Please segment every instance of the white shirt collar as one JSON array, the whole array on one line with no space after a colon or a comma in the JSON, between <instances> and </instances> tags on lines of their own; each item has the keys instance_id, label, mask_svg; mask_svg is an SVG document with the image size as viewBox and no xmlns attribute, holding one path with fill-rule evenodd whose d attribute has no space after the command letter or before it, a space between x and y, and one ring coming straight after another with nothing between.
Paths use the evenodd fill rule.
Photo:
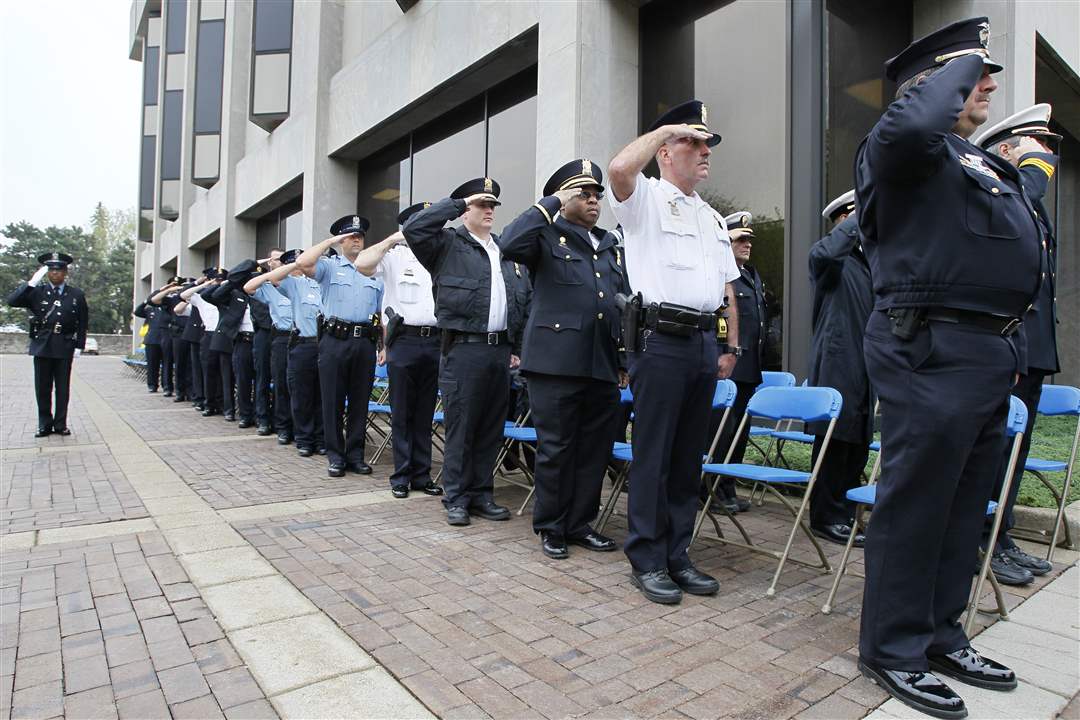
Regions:
<instances>
[{"instance_id":1,"label":"white shirt collar","mask_svg":"<svg viewBox=\"0 0 1080 720\"><path fill-rule=\"evenodd\" d=\"M659 184L660 188L673 199L684 199L688 201L693 201L699 199L696 189L692 195L687 195L680 189L672 183L663 178L659 178Z\"/></svg>"}]
</instances>

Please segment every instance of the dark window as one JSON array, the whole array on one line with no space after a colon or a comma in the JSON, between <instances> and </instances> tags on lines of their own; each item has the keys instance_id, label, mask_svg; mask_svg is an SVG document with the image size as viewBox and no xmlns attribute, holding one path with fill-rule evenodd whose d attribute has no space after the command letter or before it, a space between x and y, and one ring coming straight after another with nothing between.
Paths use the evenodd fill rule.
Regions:
<instances>
[{"instance_id":1,"label":"dark window","mask_svg":"<svg viewBox=\"0 0 1080 720\"><path fill-rule=\"evenodd\" d=\"M203 268L219 267L220 248L220 244L215 244L203 250Z\"/></svg>"},{"instance_id":2,"label":"dark window","mask_svg":"<svg viewBox=\"0 0 1080 720\"><path fill-rule=\"evenodd\" d=\"M411 205L408 168L409 148L407 139L361 162L358 177L358 210L371 220L371 225L367 239L369 243L379 241L397 230L397 216L401 210ZM417 196L416 202L425 201L429 198Z\"/></svg>"},{"instance_id":3,"label":"dark window","mask_svg":"<svg viewBox=\"0 0 1080 720\"><path fill-rule=\"evenodd\" d=\"M200 22L197 47L195 89L194 132L219 132L221 128L221 116L225 22L221 20Z\"/></svg>"},{"instance_id":4,"label":"dark window","mask_svg":"<svg viewBox=\"0 0 1080 720\"><path fill-rule=\"evenodd\" d=\"M144 65L143 92L143 105L157 105L158 100L160 47L147 47L145 52Z\"/></svg>"},{"instance_id":5,"label":"dark window","mask_svg":"<svg viewBox=\"0 0 1080 720\"><path fill-rule=\"evenodd\" d=\"M417 131L413 136L412 179L411 197L417 198L417 202L424 200L434 201L446 197L452 189L465 180L485 175L485 154L484 109L482 101L467 105Z\"/></svg>"},{"instance_id":6,"label":"dark window","mask_svg":"<svg viewBox=\"0 0 1080 720\"><path fill-rule=\"evenodd\" d=\"M152 210L154 205L155 146L156 136L150 135L142 137L141 145L140 172L140 209Z\"/></svg>"},{"instance_id":7,"label":"dark window","mask_svg":"<svg viewBox=\"0 0 1080 720\"><path fill-rule=\"evenodd\" d=\"M259 259L268 257L271 250L276 249L286 250L301 247L302 198L296 198L268 213L258 220L256 224L256 255Z\"/></svg>"},{"instance_id":8,"label":"dark window","mask_svg":"<svg viewBox=\"0 0 1080 720\"><path fill-rule=\"evenodd\" d=\"M187 0L167 0L165 53L181 53L185 51L185 43L187 12Z\"/></svg>"},{"instance_id":9,"label":"dark window","mask_svg":"<svg viewBox=\"0 0 1080 720\"><path fill-rule=\"evenodd\" d=\"M291 49L293 8L293 0L256 0L254 15L254 39L253 48L256 53L270 51L287 50Z\"/></svg>"},{"instance_id":10,"label":"dark window","mask_svg":"<svg viewBox=\"0 0 1080 720\"><path fill-rule=\"evenodd\" d=\"M168 91L164 93L162 128L162 159L161 178L173 180L180 178L181 149L182 103L183 91Z\"/></svg>"}]
</instances>

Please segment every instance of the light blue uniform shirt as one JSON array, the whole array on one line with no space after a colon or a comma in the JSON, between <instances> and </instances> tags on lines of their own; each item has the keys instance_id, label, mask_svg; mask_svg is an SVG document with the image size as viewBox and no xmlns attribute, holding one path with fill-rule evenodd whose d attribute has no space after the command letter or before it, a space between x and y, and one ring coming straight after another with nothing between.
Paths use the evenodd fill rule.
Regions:
<instances>
[{"instance_id":1,"label":"light blue uniform shirt","mask_svg":"<svg viewBox=\"0 0 1080 720\"><path fill-rule=\"evenodd\" d=\"M322 309L325 318L337 318L349 322L370 322L372 316L379 312L383 291L383 284L381 280L364 276L341 254L331 257L319 257L316 267L315 280L319 283L322 293Z\"/></svg>"},{"instance_id":2,"label":"light blue uniform shirt","mask_svg":"<svg viewBox=\"0 0 1080 720\"><path fill-rule=\"evenodd\" d=\"M319 284L313 278L288 276L280 284L276 290L288 297L291 302L293 321L301 337L315 337L317 333L317 317L321 309L321 293Z\"/></svg>"},{"instance_id":3,"label":"light blue uniform shirt","mask_svg":"<svg viewBox=\"0 0 1080 720\"><path fill-rule=\"evenodd\" d=\"M278 290L272 283L266 282L259 286L253 295L254 298L261 301L268 306L273 326L279 331L291 331L293 324L293 312L291 299L286 295Z\"/></svg>"}]
</instances>

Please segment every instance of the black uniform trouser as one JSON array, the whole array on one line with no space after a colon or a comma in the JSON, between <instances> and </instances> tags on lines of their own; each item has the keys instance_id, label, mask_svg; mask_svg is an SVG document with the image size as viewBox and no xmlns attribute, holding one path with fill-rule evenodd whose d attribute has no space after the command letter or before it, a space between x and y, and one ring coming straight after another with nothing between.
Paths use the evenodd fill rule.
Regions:
<instances>
[{"instance_id":1,"label":"black uniform trouser","mask_svg":"<svg viewBox=\"0 0 1080 720\"><path fill-rule=\"evenodd\" d=\"M594 379L527 373L533 423L538 439L534 470L535 488L535 505L533 515L534 532L549 531L567 537L581 537L593 531L590 525L598 513L604 476L618 428L616 422L619 405L619 391L616 383Z\"/></svg>"},{"instance_id":2,"label":"black uniform trouser","mask_svg":"<svg viewBox=\"0 0 1080 720\"><path fill-rule=\"evenodd\" d=\"M293 429L297 448L315 448L324 445L319 358L319 347L314 338L299 338L302 340L289 349L287 368L287 383L291 401Z\"/></svg>"},{"instance_id":3,"label":"black uniform trouser","mask_svg":"<svg viewBox=\"0 0 1080 720\"><path fill-rule=\"evenodd\" d=\"M713 462L722 463L725 458L741 422L750 399L756 391L758 383L744 382L736 382L737 392L728 420L722 431L713 453ZM750 426L749 422L739 437L729 462L742 463L748 442ZM724 475L717 487L717 498L736 498L735 479ZM706 451L715 436L724 412L723 407L710 411L709 429L706 441Z\"/></svg>"},{"instance_id":4,"label":"black uniform trouser","mask_svg":"<svg viewBox=\"0 0 1080 720\"><path fill-rule=\"evenodd\" d=\"M697 331L690 338L651 333L642 351L630 354L630 384L634 398L633 462L629 471L628 510L629 532L623 549L635 571L680 570L689 566L688 549L697 512L702 457L706 447L706 435L716 382L718 347L714 333Z\"/></svg>"},{"instance_id":5,"label":"black uniform trouser","mask_svg":"<svg viewBox=\"0 0 1080 720\"><path fill-rule=\"evenodd\" d=\"M839 440L833 437L830 441L810 499L810 525L817 528L838 524L851 525L854 514L854 504L846 500L847 491L860 485L861 477L869 455L869 441L855 443ZM824 440L824 435L816 435L812 453L812 464L816 463Z\"/></svg>"},{"instance_id":6,"label":"black uniform trouser","mask_svg":"<svg viewBox=\"0 0 1080 720\"><path fill-rule=\"evenodd\" d=\"M387 365L389 380L389 400L392 412L391 419L394 470L390 477L391 486L404 486L419 489L431 482L432 434L432 420L437 400L440 351L439 336L425 337L404 335L397 339L387 353Z\"/></svg>"},{"instance_id":7,"label":"black uniform trouser","mask_svg":"<svg viewBox=\"0 0 1080 720\"><path fill-rule=\"evenodd\" d=\"M70 389L70 377L73 355L60 358L34 356L34 368L35 390L38 412L38 428L63 428L67 426L67 411ZM55 412L53 408L53 394L55 388Z\"/></svg>"},{"instance_id":8,"label":"black uniform trouser","mask_svg":"<svg viewBox=\"0 0 1080 720\"><path fill-rule=\"evenodd\" d=\"M269 329L256 329L252 346L252 357L254 369L254 398L255 402L254 416L259 426L270 426L272 419L271 376L271 333Z\"/></svg>"},{"instance_id":9,"label":"black uniform trouser","mask_svg":"<svg viewBox=\"0 0 1080 720\"><path fill-rule=\"evenodd\" d=\"M236 410L238 418L242 421L254 421L254 415L255 369L253 355L253 342L243 341L238 337L234 343L232 355L232 369L236 390Z\"/></svg>"},{"instance_id":10,"label":"black uniform trouser","mask_svg":"<svg viewBox=\"0 0 1080 720\"><path fill-rule=\"evenodd\" d=\"M443 467L444 505L462 507L493 502L493 471L502 441L510 389L510 346L505 344L494 346L478 343L455 343L440 360L439 386L442 393L445 421L445 442Z\"/></svg>"},{"instance_id":11,"label":"black uniform trouser","mask_svg":"<svg viewBox=\"0 0 1080 720\"><path fill-rule=\"evenodd\" d=\"M209 354L216 360L221 391L221 403L220 408L223 413L235 413L235 375L233 371L232 352L213 351Z\"/></svg>"},{"instance_id":12,"label":"black uniform trouser","mask_svg":"<svg viewBox=\"0 0 1080 720\"><path fill-rule=\"evenodd\" d=\"M145 357L147 365L146 379L148 389L153 390L157 390L160 384L163 358L163 353L161 344L153 343L155 344L145 344Z\"/></svg>"},{"instance_id":13,"label":"black uniform trouser","mask_svg":"<svg viewBox=\"0 0 1080 720\"><path fill-rule=\"evenodd\" d=\"M203 342L189 342L188 345L190 353L190 360L191 400L201 403L207 400L204 381L205 377L203 366L204 364L204 357L202 351Z\"/></svg>"},{"instance_id":14,"label":"black uniform trouser","mask_svg":"<svg viewBox=\"0 0 1080 720\"><path fill-rule=\"evenodd\" d=\"M883 468L865 546L866 577L861 620L860 656L883 668L915 672L928 670L927 656L952 652L970 645L959 622L971 589L973 564L994 477L1000 464L1011 385L1017 361L1011 341L992 332L935 322L921 328L910 342L891 335L889 318L881 311L872 313L866 329L864 350L870 381L881 399Z\"/></svg>"},{"instance_id":15,"label":"black uniform trouser","mask_svg":"<svg viewBox=\"0 0 1080 720\"><path fill-rule=\"evenodd\" d=\"M1034 426L1046 373L1041 370L1032 370L1026 375L1021 376L1011 393L1025 404L1028 414L1027 423L1022 440L1012 483L1005 507L1003 519L995 544L995 552L1000 552L1015 546L1014 542L1007 532L1016 524L1013 511L1030 448ZM996 501L999 497L1002 489L1013 443L1006 441L1000 465L995 476L991 499ZM983 529L982 547L986 548L988 544L987 540L992 529L993 515L986 517Z\"/></svg>"},{"instance_id":16,"label":"black uniform trouser","mask_svg":"<svg viewBox=\"0 0 1080 720\"><path fill-rule=\"evenodd\" d=\"M174 367L173 346L173 339L166 328L162 333L161 351L162 363L161 386L165 393L172 393L175 389L173 374Z\"/></svg>"},{"instance_id":17,"label":"black uniform trouser","mask_svg":"<svg viewBox=\"0 0 1080 720\"><path fill-rule=\"evenodd\" d=\"M270 350L270 358L271 374L273 382L273 424L279 434L293 436L292 408L288 382L288 359L289 355L287 334L281 334L272 338Z\"/></svg>"},{"instance_id":18,"label":"black uniform trouser","mask_svg":"<svg viewBox=\"0 0 1080 720\"><path fill-rule=\"evenodd\" d=\"M223 403L222 372L220 366L220 353L209 350L213 333L206 331L200 344L200 351L206 406L215 411L221 411ZM231 403L231 385L229 389Z\"/></svg>"},{"instance_id":19,"label":"black uniform trouser","mask_svg":"<svg viewBox=\"0 0 1080 720\"><path fill-rule=\"evenodd\" d=\"M323 435L329 464L364 463L365 440L368 409L374 378L375 342L366 337L341 339L325 333L319 342L318 364L323 416Z\"/></svg>"},{"instance_id":20,"label":"black uniform trouser","mask_svg":"<svg viewBox=\"0 0 1080 720\"><path fill-rule=\"evenodd\" d=\"M191 357L192 353L189 342L178 336L172 338L172 346L174 359L175 379L175 390L177 397L192 398Z\"/></svg>"}]
</instances>

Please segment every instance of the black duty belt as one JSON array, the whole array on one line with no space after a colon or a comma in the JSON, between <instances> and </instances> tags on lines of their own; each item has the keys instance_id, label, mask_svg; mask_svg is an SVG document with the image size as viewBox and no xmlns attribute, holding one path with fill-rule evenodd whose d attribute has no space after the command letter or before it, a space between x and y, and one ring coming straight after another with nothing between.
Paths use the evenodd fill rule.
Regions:
<instances>
[{"instance_id":1,"label":"black duty belt","mask_svg":"<svg viewBox=\"0 0 1080 720\"><path fill-rule=\"evenodd\" d=\"M317 342L318 339L317 336L301 336L297 335L290 338L290 342L294 344L310 343Z\"/></svg>"},{"instance_id":2,"label":"black duty belt","mask_svg":"<svg viewBox=\"0 0 1080 720\"><path fill-rule=\"evenodd\" d=\"M238 342L253 342L254 336L254 332L241 331L237 333L236 340Z\"/></svg>"},{"instance_id":3,"label":"black duty belt","mask_svg":"<svg viewBox=\"0 0 1080 720\"><path fill-rule=\"evenodd\" d=\"M1016 333L1022 324L1022 320L1018 318L950 308L937 307L926 309L926 320L930 322L938 322L977 327L1002 336L1008 337Z\"/></svg>"},{"instance_id":4,"label":"black duty belt","mask_svg":"<svg viewBox=\"0 0 1080 720\"><path fill-rule=\"evenodd\" d=\"M286 330L281 330L275 327L270 330L272 338L281 337L288 337L292 333L292 329Z\"/></svg>"},{"instance_id":5,"label":"black duty belt","mask_svg":"<svg viewBox=\"0 0 1080 720\"><path fill-rule=\"evenodd\" d=\"M406 325L402 324L400 334L416 336L424 338L433 337L437 337L438 333L438 328L433 326L420 326Z\"/></svg>"},{"instance_id":6,"label":"black duty belt","mask_svg":"<svg viewBox=\"0 0 1080 720\"><path fill-rule=\"evenodd\" d=\"M454 343L481 343L493 346L510 343L507 331L492 332L484 333L471 333L455 331L448 331L452 336Z\"/></svg>"},{"instance_id":7,"label":"black duty belt","mask_svg":"<svg viewBox=\"0 0 1080 720\"><path fill-rule=\"evenodd\" d=\"M330 317L323 322L323 332L339 339L350 339L361 338L375 340L377 336L376 328L369 322L350 322L334 317Z\"/></svg>"},{"instance_id":8,"label":"black duty belt","mask_svg":"<svg viewBox=\"0 0 1080 720\"><path fill-rule=\"evenodd\" d=\"M694 309L667 303L654 303L641 309L640 327L666 334L686 336L697 330L717 332L717 314L713 312L702 312Z\"/></svg>"}]
</instances>

